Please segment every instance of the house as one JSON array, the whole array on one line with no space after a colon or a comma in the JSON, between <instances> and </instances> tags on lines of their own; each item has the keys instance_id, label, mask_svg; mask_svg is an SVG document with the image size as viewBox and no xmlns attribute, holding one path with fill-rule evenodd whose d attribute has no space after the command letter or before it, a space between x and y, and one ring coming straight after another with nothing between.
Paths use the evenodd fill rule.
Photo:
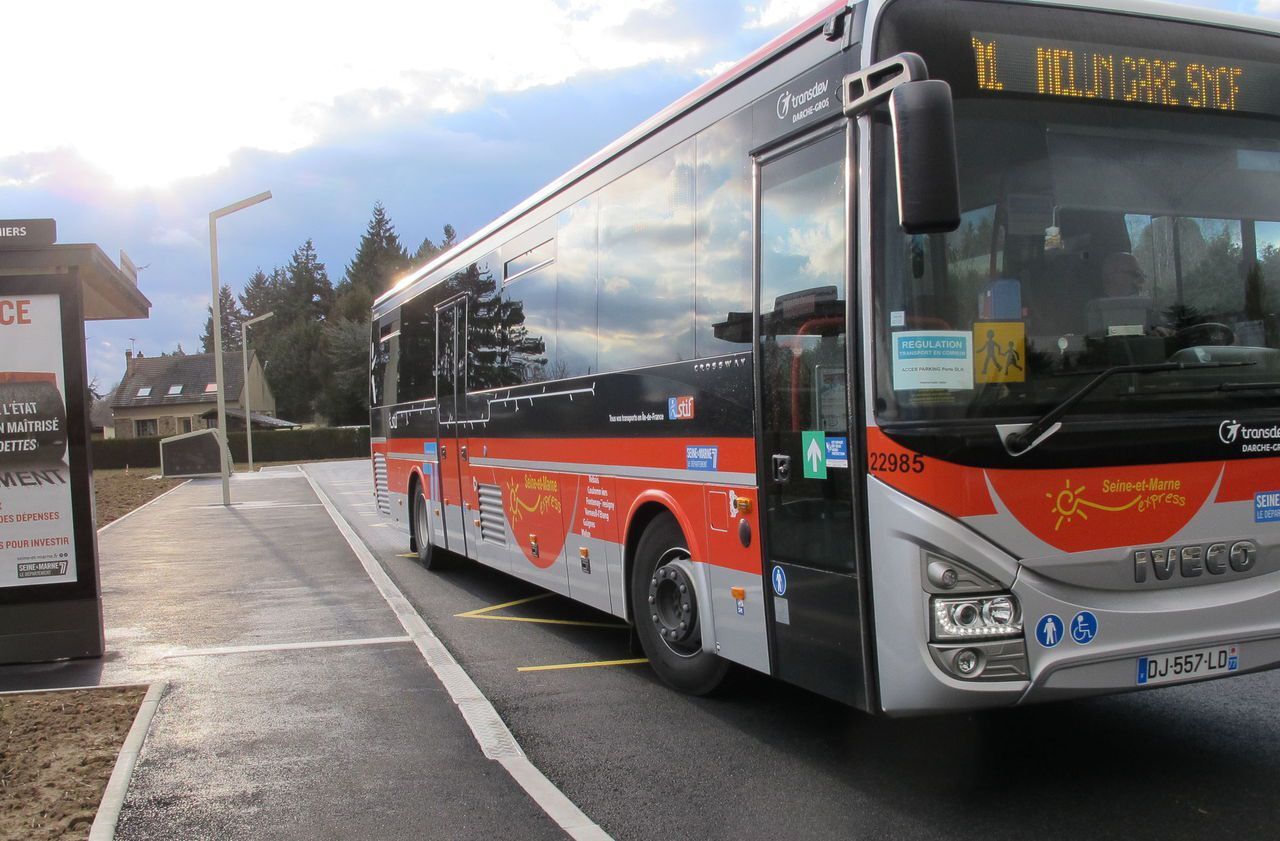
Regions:
<instances>
[{"instance_id":1,"label":"house","mask_svg":"<svg viewBox=\"0 0 1280 841\"><path fill-rule=\"evenodd\" d=\"M112 393L103 397L91 399L90 414L90 440L101 440L105 438L115 438L115 431L111 407Z\"/></svg>"},{"instance_id":2,"label":"house","mask_svg":"<svg viewBox=\"0 0 1280 841\"><path fill-rule=\"evenodd\" d=\"M217 425L215 420L205 419L206 412L216 406L217 394L214 354L192 354L177 356L146 357L126 351L126 373L111 400L116 438L128 438L176 435ZM274 416L276 408L275 400L266 381L261 363L256 353L252 352L249 359L248 389L252 416ZM246 386L241 352L224 352L223 365L228 410L237 410L242 419Z\"/></svg>"}]
</instances>

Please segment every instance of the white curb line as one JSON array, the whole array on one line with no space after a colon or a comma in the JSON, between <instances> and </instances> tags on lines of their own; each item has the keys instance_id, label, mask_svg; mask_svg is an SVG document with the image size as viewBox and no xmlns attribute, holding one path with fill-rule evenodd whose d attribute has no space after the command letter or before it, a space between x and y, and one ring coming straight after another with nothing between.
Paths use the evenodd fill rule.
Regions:
<instances>
[{"instance_id":1,"label":"white curb line","mask_svg":"<svg viewBox=\"0 0 1280 841\"><path fill-rule=\"evenodd\" d=\"M544 775L526 756L496 710L410 603L350 525L337 510L309 472L304 469L308 482L370 577L462 714L486 757L499 762L538 806L572 838L584 841L600 841L611 838Z\"/></svg>"},{"instance_id":2,"label":"white curb line","mask_svg":"<svg viewBox=\"0 0 1280 841\"><path fill-rule=\"evenodd\" d=\"M89 841L112 841L134 766L159 703L168 686L167 680L151 684L141 704L118 756L105 790L89 834Z\"/></svg>"},{"instance_id":3,"label":"white curb line","mask_svg":"<svg viewBox=\"0 0 1280 841\"><path fill-rule=\"evenodd\" d=\"M160 501L170 494L189 484L191 480L187 479L178 485L153 498L137 508L133 509L114 520L98 528L96 532L100 535L108 529L144 509Z\"/></svg>"}]
</instances>

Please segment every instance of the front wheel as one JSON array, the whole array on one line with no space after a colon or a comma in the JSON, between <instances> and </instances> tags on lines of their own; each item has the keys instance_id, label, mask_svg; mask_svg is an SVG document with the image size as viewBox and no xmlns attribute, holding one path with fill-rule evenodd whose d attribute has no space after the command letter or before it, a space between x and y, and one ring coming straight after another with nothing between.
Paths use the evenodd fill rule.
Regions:
<instances>
[{"instance_id":1,"label":"front wheel","mask_svg":"<svg viewBox=\"0 0 1280 841\"><path fill-rule=\"evenodd\" d=\"M430 504L420 483L416 488L413 500L412 520L418 561L420 565L427 569L439 568L441 552L431 543Z\"/></svg>"},{"instance_id":2,"label":"front wheel","mask_svg":"<svg viewBox=\"0 0 1280 841\"><path fill-rule=\"evenodd\" d=\"M692 566L686 540L675 518L667 512L656 517L644 531L638 544L631 579L632 612L638 637L653 668L663 681L680 690L691 694L704 695L716 689L725 677L730 664L714 653L702 649L700 611L709 610L709 604L700 604L694 582Z\"/></svg>"}]
</instances>

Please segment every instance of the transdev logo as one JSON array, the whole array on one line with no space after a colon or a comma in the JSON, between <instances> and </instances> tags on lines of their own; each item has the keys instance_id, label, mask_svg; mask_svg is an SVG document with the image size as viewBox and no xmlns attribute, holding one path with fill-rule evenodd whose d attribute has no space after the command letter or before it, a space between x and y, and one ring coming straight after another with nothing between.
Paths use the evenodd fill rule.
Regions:
<instances>
[{"instance_id":1,"label":"transdev logo","mask_svg":"<svg viewBox=\"0 0 1280 841\"><path fill-rule=\"evenodd\" d=\"M1240 444L1241 453L1271 453L1280 452L1280 424L1265 426L1243 424L1235 419L1221 421L1217 432L1221 442L1227 445Z\"/></svg>"},{"instance_id":2,"label":"transdev logo","mask_svg":"<svg viewBox=\"0 0 1280 841\"><path fill-rule=\"evenodd\" d=\"M694 418L695 411L694 396L668 397L668 416L669 420L689 420Z\"/></svg>"}]
</instances>

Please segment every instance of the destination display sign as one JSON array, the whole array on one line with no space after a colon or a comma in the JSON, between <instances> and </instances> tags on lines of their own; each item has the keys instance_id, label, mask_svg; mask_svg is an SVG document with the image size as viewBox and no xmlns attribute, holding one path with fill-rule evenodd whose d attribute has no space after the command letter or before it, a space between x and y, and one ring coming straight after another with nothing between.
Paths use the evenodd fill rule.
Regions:
<instances>
[{"instance_id":1,"label":"destination display sign","mask_svg":"<svg viewBox=\"0 0 1280 841\"><path fill-rule=\"evenodd\" d=\"M1094 100L1197 109L1208 111L1280 115L1280 66L1202 55L1032 37L973 32L969 36L980 91L1030 94L1063 99Z\"/></svg>"}]
</instances>

